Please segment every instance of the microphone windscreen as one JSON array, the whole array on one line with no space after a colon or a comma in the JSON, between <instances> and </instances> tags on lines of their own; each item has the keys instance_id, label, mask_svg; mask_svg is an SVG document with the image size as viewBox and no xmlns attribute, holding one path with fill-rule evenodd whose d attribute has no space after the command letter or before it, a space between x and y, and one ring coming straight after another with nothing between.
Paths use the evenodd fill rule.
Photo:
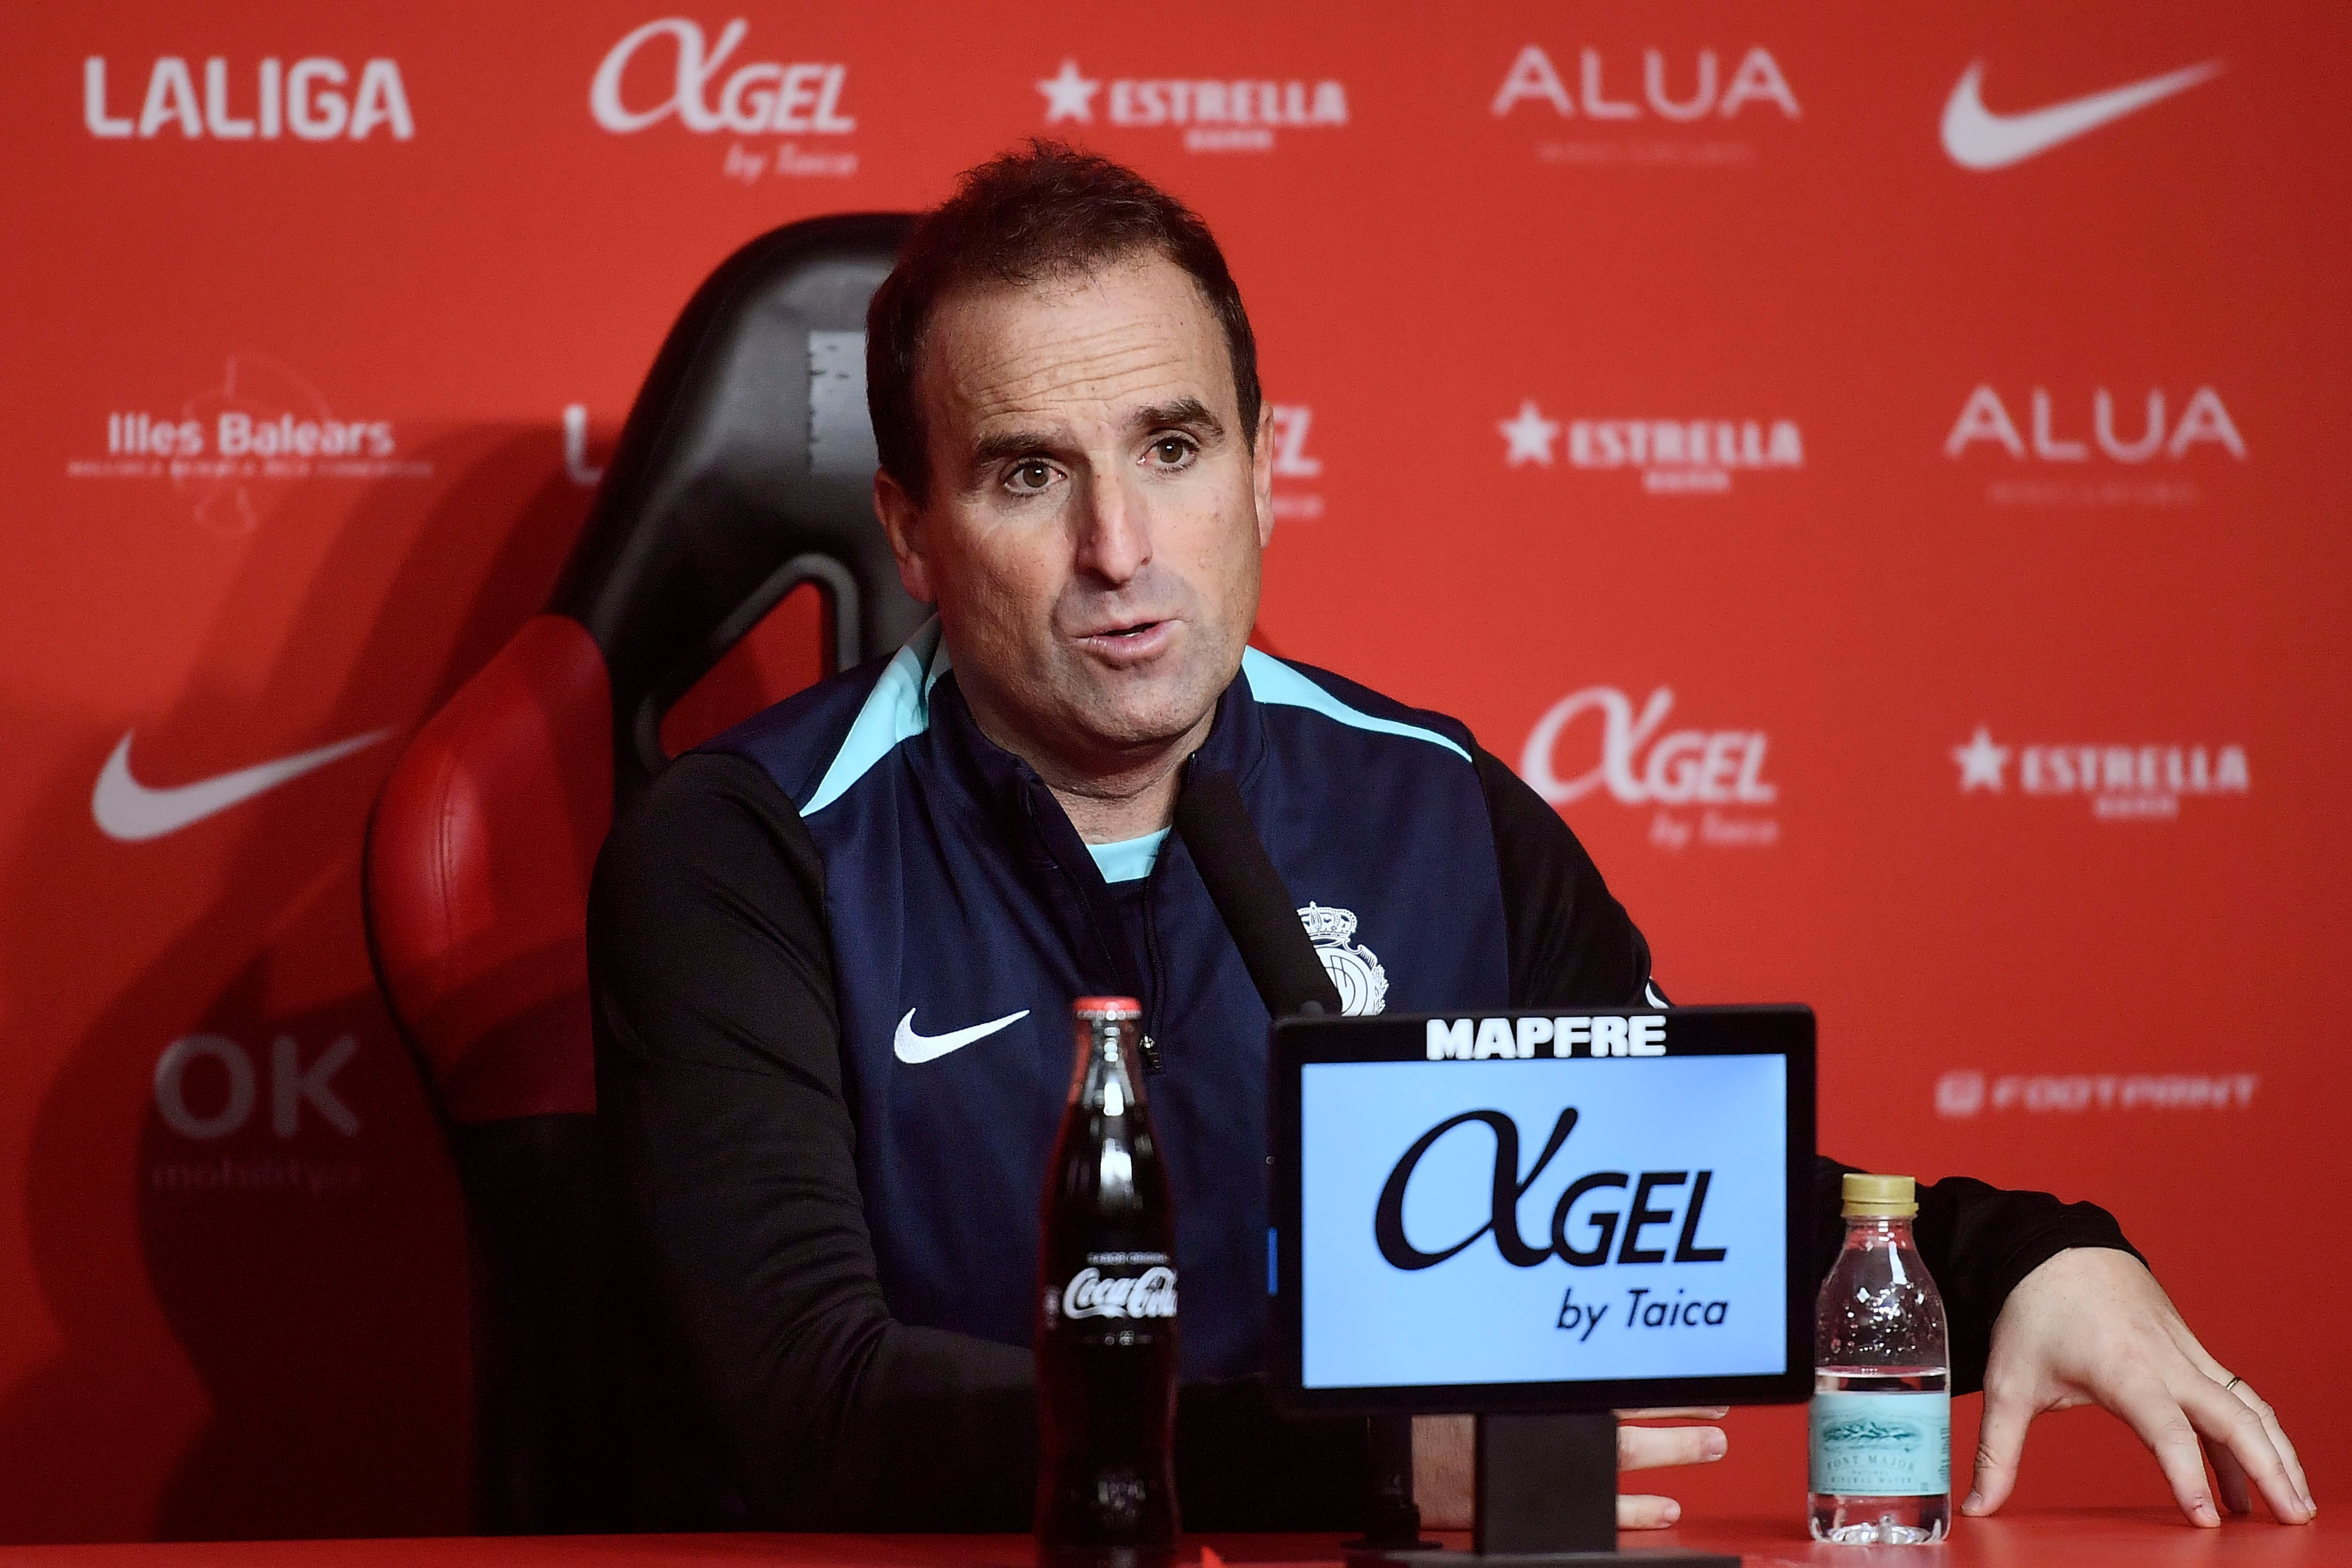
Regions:
<instances>
[{"instance_id":1,"label":"microphone windscreen","mask_svg":"<svg viewBox=\"0 0 2352 1568\"><path fill-rule=\"evenodd\" d=\"M1340 999L1300 921L1295 900L1255 832L1234 779L1228 773L1196 771L1178 797L1174 823L1271 1016L1280 1017L1309 1010L1309 1003L1336 1016L1341 1010Z\"/></svg>"}]
</instances>

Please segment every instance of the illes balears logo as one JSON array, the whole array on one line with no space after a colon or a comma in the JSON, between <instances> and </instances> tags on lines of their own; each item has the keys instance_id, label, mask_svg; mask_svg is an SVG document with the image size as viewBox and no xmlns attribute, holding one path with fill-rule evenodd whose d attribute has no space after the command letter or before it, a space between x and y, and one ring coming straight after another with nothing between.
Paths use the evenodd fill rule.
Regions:
<instances>
[{"instance_id":1,"label":"illes balears logo","mask_svg":"<svg viewBox=\"0 0 2352 1568\"><path fill-rule=\"evenodd\" d=\"M1727 1247L1699 1246L1699 1230L1714 1173L1710 1170L1588 1172L1569 1184L1555 1206L1548 1237L1530 1242L1518 1230L1518 1205L1561 1149L1580 1119L1578 1108L1562 1110L1533 1166L1523 1178L1519 1174L1520 1131L1515 1121L1502 1110L1476 1109L1450 1117L1426 1131L1403 1152L1383 1184L1374 1213L1374 1240L1383 1258L1394 1268L1414 1272L1442 1264L1491 1234L1497 1253L1514 1268L1536 1268L1556 1255L1573 1268L1592 1268L1608 1263L1612 1241L1619 1241L1615 1262L1622 1264L1717 1263L1727 1258ZM1486 1223L1437 1251L1425 1251L1406 1237L1403 1215L1411 1182L1423 1159L1445 1135L1473 1123L1487 1127L1494 1138L1490 1214ZM1622 1211L1592 1207L1577 1220L1575 1206L1590 1194L1632 1188L1631 1204ZM1667 1190L1686 1187L1687 1206L1678 1211ZM1572 1222L1590 1227L1589 1245L1570 1234ZM1654 1228L1660 1231L1660 1245L1643 1246L1643 1234Z\"/></svg>"}]
</instances>

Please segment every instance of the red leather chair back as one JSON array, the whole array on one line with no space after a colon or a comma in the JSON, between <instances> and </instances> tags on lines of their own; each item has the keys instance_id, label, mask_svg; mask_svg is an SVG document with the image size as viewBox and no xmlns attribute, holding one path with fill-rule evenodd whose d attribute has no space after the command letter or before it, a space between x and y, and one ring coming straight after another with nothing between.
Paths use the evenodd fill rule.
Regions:
<instances>
[{"instance_id":1,"label":"red leather chair back","mask_svg":"<svg viewBox=\"0 0 2352 1568\"><path fill-rule=\"evenodd\" d=\"M366 925L381 988L446 1112L467 1197L474 1252L481 1527L533 1533L619 1524L611 1407L602 1377L613 1264L596 1202L593 1059L586 994L585 917L589 875L605 832L667 761L660 737L662 715L797 584L817 584L826 605L827 666L837 668L895 647L926 613L903 594L870 502L875 452L864 399L864 313L912 220L898 215L857 215L795 223L755 239L725 262L687 304L632 407L583 532L547 611L532 619L418 731L385 784L371 818L365 861Z\"/></svg>"}]
</instances>

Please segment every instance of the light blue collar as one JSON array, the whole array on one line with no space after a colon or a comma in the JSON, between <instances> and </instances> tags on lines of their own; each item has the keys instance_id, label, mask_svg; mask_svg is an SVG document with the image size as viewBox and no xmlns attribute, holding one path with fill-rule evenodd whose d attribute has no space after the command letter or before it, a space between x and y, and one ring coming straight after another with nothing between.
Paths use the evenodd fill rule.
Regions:
<instances>
[{"instance_id":1,"label":"light blue collar","mask_svg":"<svg viewBox=\"0 0 2352 1568\"><path fill-rule=\"evenodd\" d=\"M1118 883L1142 879L1150 874L1157 855L1170 830L1164 828L1157 832L1122 841L1087 846L1107 883Z\"/></svg>"}]
</instances>

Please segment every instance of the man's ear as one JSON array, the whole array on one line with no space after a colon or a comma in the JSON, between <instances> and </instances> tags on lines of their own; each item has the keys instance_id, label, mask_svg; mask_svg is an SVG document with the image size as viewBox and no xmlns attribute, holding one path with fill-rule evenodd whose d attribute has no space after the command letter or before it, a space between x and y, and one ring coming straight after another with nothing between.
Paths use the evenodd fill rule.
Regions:
<instances>
[{"instance_id":1,"label":"man's ear","mask_svg":"<svg viewBox=\"0 0 2352 1568\"><path fill-rule=\"evenodd\" d=\"M874 507L887 537L905 590L915 599L929 605L937 604L929 561L923 552L924 542L921 510L887 471L877 468L874 482Z\"/></svg>"},{"instance_id":2,"label":"man's ear","mask_svg":"<svg viewBox=\"0 0 2352 1568\"><path fill-rule=\"evenodd\" d=\"M1259 543L1262 550L1270 544L1275 521L1272 493L1273 463L1276 456L1272 404L1261 402L1253 449L1253 490Z\"/></svg>"}]
</instances>

